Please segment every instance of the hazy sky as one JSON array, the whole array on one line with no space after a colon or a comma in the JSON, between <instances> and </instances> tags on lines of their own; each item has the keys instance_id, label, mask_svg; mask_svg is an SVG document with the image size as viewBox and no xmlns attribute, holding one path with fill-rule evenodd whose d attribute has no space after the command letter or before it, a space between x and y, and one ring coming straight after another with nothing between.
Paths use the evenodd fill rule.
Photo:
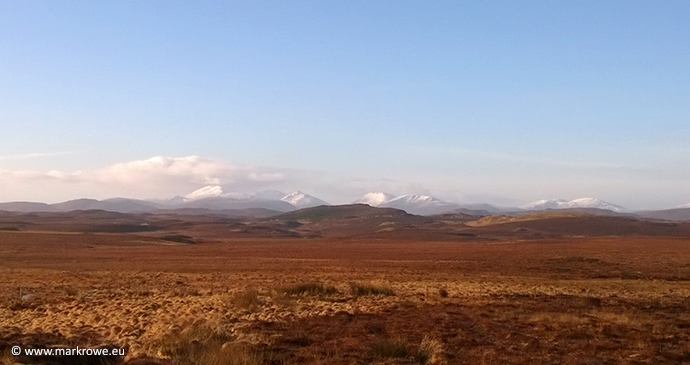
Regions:
<instances>
[{"instance_id":1,"label":"hazy sky","mask_svg":"<svg viewBox=\"0 0 690 365\"><path fill-rule=\"evenodd\" d=\"M185 194L208 183L219 183L239 191L300 189L334 203L351 202L368 191L430 194L447 200L517 205L543 198L575 198L593 196L633 209L670 207L690 203L690 1L252 1L42 1L0 0L0 201L23 200L59 201L72 198L124 196L146 198Z\"/></svg>"}]
</instances>

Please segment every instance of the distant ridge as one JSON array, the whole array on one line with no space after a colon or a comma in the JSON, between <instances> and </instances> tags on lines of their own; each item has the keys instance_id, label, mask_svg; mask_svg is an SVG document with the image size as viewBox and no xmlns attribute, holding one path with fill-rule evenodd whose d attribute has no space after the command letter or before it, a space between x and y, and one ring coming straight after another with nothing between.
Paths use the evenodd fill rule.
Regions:
<instances>
[{"instance_id":1,"label":"distant ridge","mask_svg":"<svg viewBox=\"0 0 690 365\"><path fill-rule=\"evenodd\" d=\"M93 199L79 199L53 204L22 202L0 203L0 210L29 213L30 212L62 212L80 210L101 210L115 212L125 213L146 212L158 209L156 204L149 202L132 199L120 198L113 198L100 201Z\"/></svg>"},{"instance_id":2,"label":"distant ridge","mask_svg":"<svg viewBox=\"0 0 690 365\"><path fill-rule=\"evenodd\" d=\"M320 206L302 209L286 213L272 217L272 219L295 220L307 219L310 220L319 220L341 218L385 216L390 217L411 217L412 215L404 211L398 209L373 207L365 204L349 204L351 205Z\"/></svg>"},{"instance_id":3,"label":"distant ridge","mask_svg":"<svg viewBox=\"0 0 690 365\"><path fill-rule=\"evenodd\" d=\"M637 212L637 215L641 216L641 217L657 219L673 221L690 221L690 207L686 208L679 208L663 210L651 211L647 211Z\"/></svg>"},{"instance_id":4,"label":"distant ridge","mask_svg":"<svg viewBox=\"0 0 690 365\"><path fill-rule=\"evenodd\" d=\"M375 207L389 207L403 210L411 214L424 215L435 215L455 212L476 215L492 214L517 210L517 208L499 208L489 204L484 203L476 204L461 204L449 202L433 197L425 195L416 195L412 194L397 196L383 192L370 192L355 202L369 205Z\"/></svg>"},{"instance_id":5,"label":"distant ridge","mask_svg":"<svg viewBox=\"0 0 690 365\"><path fill-rule=\"evenodd\" d=\"M568 201L559 199L542 200L536 201L519 207L524 210L536 210L559 209L593 208L613 211L616 212L623 212L627 210L622 207L603 201L597 198L581 198Z\"/></svg>"},{"instance_id":6,"label":"distant ridge","mask_svg":"<svg viewBox=\"0 0 690 365\"><path fill-rule=\"evenodd\" d=\"M45 203L29 202L8 202L6 203L0 203L0 210L6 211L17 212L50 212L55 211L51 205Z\"/></svg>"},{"instance_id":7,"label":"distant ridge","mask_svg":"<svg viewBox=\"0 0 690 365\"><path fill-rule=\"evenodd\" d=\"M239 192L227 192L221 185L209 185L196 190L186 195L162 199L145 200L120 197L101 200L83 198L52 204L22 201L0 203L0 211L25 213L40 212L63 212L79 210L100 210L123 213L144 213L157 211L194 210L233 211L232 216L239 212L253 209L266 210L255 216L270 216L272 212L283 213L305 208L330 205L326 201L298 190L289 194L274 190L266 190L253 193ZM690 220L690 203L669 209L638 211L630 211L620 206L595 198L583 198L571 200L553 199L536 201L519 207L499 207L485 203L463 204L445 201L431 196L411 194L397 196L381 191L367 193L352 204L363 204L373 207L398 209L411 214L428 216L443 214L466 214L476 216L483 216L499 214L510 215L528 214L535 211L556 210L577 211L600 215L623 215L675 221Z\"/></svg>"},{"instance_id":8,"label":"distant ridge","mask_svg":"<svg viewBox=\"0 0 690 365\"><path fill-rule=\"evenodd\" d=\"M210 197L208 198L200 199L187 202L180 205L172 206L168 207L168 209L183 208L193 208L217 210L239 210L253 208L260 208L283 212L294 210L294 206L286 202L278 200L243 199L238 199L222 197Z\"/></svg>"},{"instance_id":9,"label":"distant ridge","mask_svg":"<svg viewBox=\"0 0 690 365\"><path fill-rule=\"evenodd\" d=\"M221 211L246 211L252 209L261 209L272 212L287 212L301 208L319 205L328 205L325 201L299 191L286 195L278 191L271 190L254 193L248 193L226 192L220 185L210 185L194 191L184 196L177 196L169 199L145 200L122 198L114 198L101 200L82 198L54 204L23 202L0 203L0 210L25 213L34 212L64 212L82 210L100 210L123 213L139 213L152 212L160 210L170 211L180 209L201 209ZM264 216L271 215L265 212L257 215Z\"/></svg>"}]
</instances>

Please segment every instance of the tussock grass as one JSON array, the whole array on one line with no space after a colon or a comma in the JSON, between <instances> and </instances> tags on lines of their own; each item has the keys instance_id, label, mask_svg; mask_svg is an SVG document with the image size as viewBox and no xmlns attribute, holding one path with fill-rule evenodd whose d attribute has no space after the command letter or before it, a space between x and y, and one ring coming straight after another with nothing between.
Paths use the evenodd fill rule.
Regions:
<instances>
[{"instance_id":1,"label":"tussock grass","mask_svg":"<svg viewBox=\"0 0 690 365\"><path fill-rule=\"evenodd\" d=\"M148 296L152 294L152 293L148 287L146 286L138 286L132 290L132 294L136 295L137 296Z\"/></svg>"},{"instance_id":2,"label":"tussock grass","mask_svg":"<svg viewBox=\"0 0 690 365\"><path fill-rule=\"evenodd\" d=\"M278 358L272 352L234 341L230 335L217 331L205 325L195 325L179 331L167 334L158 340L157 345L159 354L170 358L172 365L194 365L198 364L211 365L254 365L270 363Z\"/></svg>"},{"instance_id":3,"label":"tussock grass","mask_svg":"<svg viewBox=\"0 0 690 365\"><path fill-rule=\"evenodd\" d=\"M586 316L576 313L552 312L540 312L532 315L528 320L529 322L542 324L552 328L579 327L592 325L593 321L591 317Z\"/></svg>"},{"instance_id":4,"label":"tussock grass","mask_svg":"<svg viewBox=\"0 0 690 365\"><path fill-rule=\"evenodd\" d=\"M252 288L248 288L243 291L236 293L231 297L231 301L232 305L239 309L253 309L259 306L261 303L258 290Z\"/></svg>"},{"instance_id":5,"label":"tussock grass","mask_svg":"<svg viewBox=\"0 0 690 365\"><path fill-rule=\"evenodd\" d=\"M63 286L62 288L65 295L70 297L74 297L78 295L79 293L78 289L75 288L70 286Z\"/></svg>"},{"instance_id":6,"label":"tussock grass","mask_svg":"<svg viewBox=\"0 0 690 365\"><path fill-rule=\"evenodd\" d=\"M393 289L387 286L380 286L369 284L354 283L350 283L350 287L352 295L357 296L392 296L396 294Z\"/></svg>"},{"instance_id":7,"label":"tussock grass","mask_svg":"<svg viewBox=\"0 0 690 365\"><path fill-rule=\"evenodd\" d=\"M308 282L285 287L280 290L287 295L312 295L316 296L321 295L331 295L337 293L337 289L333 286L327 286L322 283L316 282Z\"/></svg>"},{"instance_id":8,"label":"tussock grass","mask_svg":"<svg viewBox=\"0 0 690 365\"><path fill-rule=\"evenodd\" d=\"M199 296L201 295L198 289L186 286L182 286L182 287L175 288L172 293L172 296L178 297L195 296Z\"/></svg>"},{"instance_id":9,"label":"tussock grass","mask_svg":"<svg viewBox=\"0 0 690 365\"><path fill-rule=\"evenodd\" d=\"M271 299L273 303L285 309L292 310L294 309L296 303L295 298L285 294L285 293L278 291L273 291L271 295Z\"/></svg>"},{"instance_id":10,"label":"tussock grass","mask_svg":"<svg viewBox=\"0 0 690 365\"><path fill-rule=\"evenodd\" d=\"M642 324L641 321L635 318L631 317L631 315L626 313L619 313L600 311L596 311L598 312L593 312L594 316L603 323L634 327L641 327Z\"/></svg>"},{"instance_id":11,"label":"tussock grass","mask_svg":"<svg viewBox=\"0 0 690 365\"><path fill-rule=\"evenodd\" d=\"M444 354L443 345L441 341L437 339L427 336L425 336L421 342L418 351L414 358L422 364L437 364L444 363Z\"/></svg>"}]
</instances>

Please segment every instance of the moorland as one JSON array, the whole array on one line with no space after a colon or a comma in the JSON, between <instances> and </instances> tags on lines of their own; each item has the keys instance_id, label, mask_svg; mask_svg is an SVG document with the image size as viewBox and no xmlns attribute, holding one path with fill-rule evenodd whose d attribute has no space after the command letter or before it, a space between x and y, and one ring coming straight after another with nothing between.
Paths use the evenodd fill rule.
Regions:
<instances>
[{"instance_id":1,"label":"moorland","mask_svg":"<svg viewBox=\"0 0 690 365\"><path fill-rule=\"evenodd\" d=\"M191 211L122 214L97 210L50 213L0 213L0 363L13 364L587 364L678 364L690 361L690 223L576 212L546 212L517 216L477 216L460 213L426 217L411 215L397 209L351 205L312 208L281 214ZM15 345L26 347L114 347L127 349L125 357L14 357L8 350Z\"/></svg>"}]
</instances>

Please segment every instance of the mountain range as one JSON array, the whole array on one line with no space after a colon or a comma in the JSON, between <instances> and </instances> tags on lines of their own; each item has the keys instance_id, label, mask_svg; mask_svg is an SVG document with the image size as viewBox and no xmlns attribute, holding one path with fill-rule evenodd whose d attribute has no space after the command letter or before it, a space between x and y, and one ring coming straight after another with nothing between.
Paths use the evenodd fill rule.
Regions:
<instances>
[{"instance_id":1,"label":"mountain range","mask_svg":"<svg viewBox=\"0 0 690 365\"><path fill-rule=\"evenodd\" d=\"M328 204L322 200L299 191L288 194L272 190L253 193L247 193L225 192L221 186L207 186L183 196L176 196L168 199L144 200L121 198L115 198L102 200L88 199L79 199L53 204L29 202L18 202L0 203L0 210L20 212L58 212L96 209L124 213L138 213L162 210L199 209L216 210L227 210L266 209L279 213Z\"/></svg>"},{"instance_id":2,"label":"mountain range","mask_svg":"<svg viewBox=\"0 0 690 365\"><path fill-rule=\"evenodd\" d=\"M148 200L121 198L114 198L101 200L89 199L79 199L53 204L30 202L18 202L0 203L0 210L20 212L56 212L97 209L123 213L142 213L160 210L188 210L192 209L238 211L252 209L262 209L279 213L325 205L329 205L326 201L300 191L296 191L289 194L274 190L268 190L252 193L226 192L221 185L209 185L182 196L177 196L166 199ZM395 195L383 192L371 192L352 203L365 204L374 207L399 209L411 214L420 215L430 215L454 213L477 215L482 216L500 214L514 215L532 211L555 210L576 210L597 212L603 214L634 214L622 207L594 198L583 198L572 200L553 199L536 201L519 207L499 207L485 203L473 204L462 204L446 201L427 195ZM690 220L690 203L673 209L633 212L639 217L672 220Z\"/></svg>"},{"instance_id":3,"label":"mountain range","mask_svg":"<svg viewBox=\"0 0 690 365\"><path fill-rule=\"evenodd\" d=\"M366 204L375 207L383 207L401 209L411 214L424 215L430 215L454 212L485 214L495 214L518 210L517 208L504 208L498 207L488 204L461 204L444 201L430 196L422 195L403 195L397 196L383 192L370 192L365 195L353 203Z\"/></svg>"},{"instance_id":4,"label":"mountain range","mask_svg":"<svg viewBox=\"0 0 690 365\"><path fill-rule=\"evenodd\" d=\"M625 208L606 202L596 198L582 198L568 201L559 199L543 200L536 201L519 207L524 210L537 210L560 209L572 209L591 208L614 211L618 213L627 211Z\"/></svg>"}]
</instances>

